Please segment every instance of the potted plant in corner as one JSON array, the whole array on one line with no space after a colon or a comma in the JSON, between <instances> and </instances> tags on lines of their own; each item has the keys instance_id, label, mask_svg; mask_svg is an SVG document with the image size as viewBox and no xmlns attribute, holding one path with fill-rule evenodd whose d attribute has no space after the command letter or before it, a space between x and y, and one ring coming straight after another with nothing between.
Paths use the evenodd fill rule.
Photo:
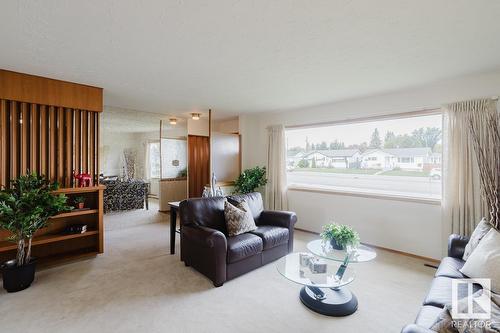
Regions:
<instances>
[{"instance_id":1,"label":"potted plant in corner","mask_svg":"<svg viewBox=\"0 0 500 333\"><path fill-rule=\"evenodd\" d=\"M85 203L85 198L82 196L78 196L74 198L73 201L77 209L84 209Z\"/></svg>"},{"instance_id":2,"label":"potted plant in corner","mask_svg":"<svg viewBox=\"0 0 500 333\"><path fill-rule=\"evenodd\" d=\"M339 250L345 250L349 246L355 247L359 245L360 237L359 239L359 234L350 227L346 225L341 225L333 223L323 226L323 231L320 236L325 240L330 242L332 248Z\"/></svg>"},{"instance_id":3,"label":"potted plant in corner","mask_svg":"<svg viewBox=\"0 0 500 333\"><path fill-rule=\"evenodd\" d=\"M262 186L266 185L267 181L266 177L266 168L257 166L256 167L249 169L243 171L236 180L234 184L235 188L234 192L244 194L254 192L258 188Z\"/></svg>"},{"instance_id":4,"label":"potted plant in corner","mask_svg":"<svg viewBox=\"0 0 500 333\"><path fill-rule=\"evenodd\" d=\"M3 286L9 292L16 292L28 288L34 280L36 262L31 256L31 247L33 238L36 232L47 225L49 217L61 212L73 209L66 205L67 197L62 194L56 195L51 193L58 188L58 184L50 182L33 172L11 181L11 188L0 190L0 228L7 230L10 234L8 240L17 244L17 251L16 258L5 262L2 266Z\"/></svg>"}]
</instances>

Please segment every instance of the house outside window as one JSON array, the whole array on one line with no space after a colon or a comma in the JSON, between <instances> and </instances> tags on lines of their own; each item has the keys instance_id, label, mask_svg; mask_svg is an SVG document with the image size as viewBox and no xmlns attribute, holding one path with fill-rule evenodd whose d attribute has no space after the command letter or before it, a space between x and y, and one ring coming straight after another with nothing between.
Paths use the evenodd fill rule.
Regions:
<instances>
[{"instance_id":1,"label":"house outside window","mask_svg":"<svg viewBox=\"0 0 500 333\"><path fill-rule=\"evenodd\" d=\"M287 129L287 175L289 186L306 186L312 188L353 191L363 193L385 194L397 196L437 199L441 199L441 151L442 113L437 112L430 114L404 116L400 115L394 118L348 123L328 124L310 127Z\"/></svg>"}]
</instances>

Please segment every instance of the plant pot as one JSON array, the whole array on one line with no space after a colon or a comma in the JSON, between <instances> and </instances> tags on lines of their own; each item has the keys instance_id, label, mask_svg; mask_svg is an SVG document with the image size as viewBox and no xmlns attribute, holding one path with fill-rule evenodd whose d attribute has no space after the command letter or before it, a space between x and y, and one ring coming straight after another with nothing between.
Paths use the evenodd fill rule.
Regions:
<instances>
[{"instance_id":1,"label":"plant pot","mask_svg":"<svg viewBox=\"0 0 500 333\"><path fill-rule=\"evenodd\" d=\"M84 203L78 203L77 206L78 209L83 209L84 207Z\"/></svg>"},{"instance_id":2,"label":"plant pot","mask_svg":"<svg viewBox=\"0 0 500 333\"><path fill-rule=\"evenodd\" d=\"M338 244L336 240L336 239L332 238L334 239L330 239L330 243L333 249L340 250L344 250L345 248L345 247Z\"/></svg>"},{"instance_id":3,"label":"plant pot","mask_svg":"<svg viewBox=\"0 0 500 333\"><path fill-rule=\"evenodd\" d=\"M29 263L18 267L16 264L16 260L12 260L5 262L2 266L3 288L8 292L17 292L25 289L30 286L34 279L35 273L36 261L32 259Z\"/></svg>"}]
</instances>

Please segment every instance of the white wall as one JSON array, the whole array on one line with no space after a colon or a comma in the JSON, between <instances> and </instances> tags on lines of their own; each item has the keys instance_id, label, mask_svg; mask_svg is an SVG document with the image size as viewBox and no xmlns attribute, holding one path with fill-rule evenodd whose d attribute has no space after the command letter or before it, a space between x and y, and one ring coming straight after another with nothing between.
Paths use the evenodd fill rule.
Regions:
<instances>
[{"instance_id":1,"label":"white wall","mask_svg":"<svg viewBox=\"0 0 500 333\"><path fill-rule=\"evenodd\" d=\"M353 225L360 231L363 241L371 244L429 257L440 258L446 246L445 240L448 235L443 235L440 209L437 205L372 198L363 198L330 194L295 191L289 191L289 209L297 212L300 218L297 227L318 232L320 226L332 220ZM443 104L470 98L496 96L500 95L500 70L482 74L451 79L424 86L383 95L373 96L313 107L303 108L279 112L255 114L245 114L240 116L240 132L242 136L242 160L244 169L258 165L266 165L266 126L280 124L287 126L344 120L370 116L384 115L439 107Z\"/></svg>"},{"instance_id":2,"label":"white wall","mask_svg":"<svg viewBox=\"0 0 500 333\"><path fill-rule=\"evenodd\" d=\"M216 132L231 134L239 133L239 121L238 117L233 119L217 120L213 121L213 131Z\"/></svg>"}]
</instances>

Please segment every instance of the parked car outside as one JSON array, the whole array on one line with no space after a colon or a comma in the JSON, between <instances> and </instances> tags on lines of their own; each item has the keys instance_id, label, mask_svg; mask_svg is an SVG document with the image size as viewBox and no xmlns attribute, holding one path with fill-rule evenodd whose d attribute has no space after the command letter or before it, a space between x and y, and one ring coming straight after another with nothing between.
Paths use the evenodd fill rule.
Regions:
<instances>
[{"instance_id":1,"label":"parked car outside","mask_svg":"<svg viewBox=\"0 0 500 333\"><path fill-rule=\"evenodd\" d=\"M437 180L441 179L442 175L442 173L441 168L434 168L430 170L429 176L433 179Z\"/></svg>"}]
</instances>

